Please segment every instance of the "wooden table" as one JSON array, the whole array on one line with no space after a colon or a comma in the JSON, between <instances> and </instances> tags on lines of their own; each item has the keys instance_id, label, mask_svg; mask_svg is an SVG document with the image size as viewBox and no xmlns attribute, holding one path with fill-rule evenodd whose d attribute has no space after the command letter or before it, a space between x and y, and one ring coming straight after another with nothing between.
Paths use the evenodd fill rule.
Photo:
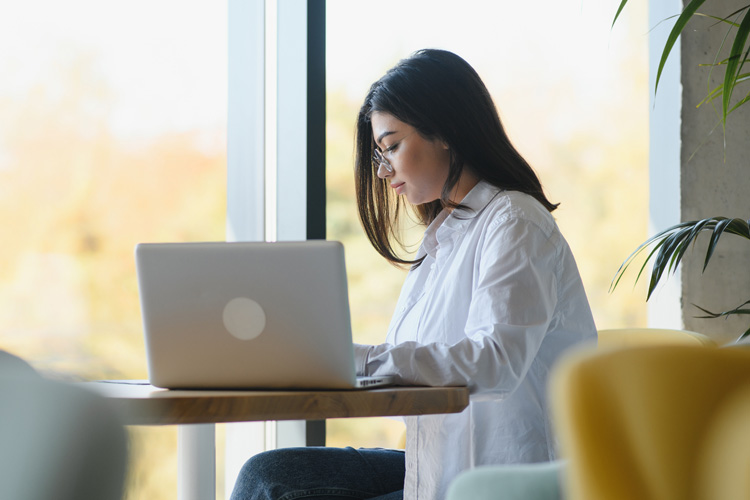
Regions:
<instances>
[{"instance_id":1,"label":"wooden table","mask_svg":"<svg viewBox=\"0 0 750 500\"><path fill-rule=\"evenodd\" d=\"M417 415L460 412L467 407L469 400L468 388L462 387L396 387L362 390L309 390L289 391L267 390L226 391L210 390L169 390L159 389L140 381L124 381L120 383L94 382L85 384L111 401L126 425L180 425L178 436L178 500L203 500L214 497L215 479L214 424L245 421L318 420L333 418ZM210 424L206 425L188 425L184 424Z\"/></svg>"},{"instance_id":2,"label":"wooden table","mask_svg":"<svg viewBox=\"0 0 750 500\"><path fill-rule=\"evenodd\" d=\"M221 390L169 390L159 389L144 383L97 383L88 384L111 401L122 416L126 425L163 425L278 420L314 420L332 418L409 415L419 415L435 413L454 413L462 411L468 404L468 390L463 387L397 387L363 390L282 391L270 390L225 391Z\"/></svg>"}]
</instances>

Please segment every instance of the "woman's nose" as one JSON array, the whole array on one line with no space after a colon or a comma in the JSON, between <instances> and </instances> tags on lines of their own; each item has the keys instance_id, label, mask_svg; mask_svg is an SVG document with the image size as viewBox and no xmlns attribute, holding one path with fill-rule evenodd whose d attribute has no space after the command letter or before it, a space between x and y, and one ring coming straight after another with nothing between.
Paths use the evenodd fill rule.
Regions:
<instances>
[{"instance_id":1,"label":"woman's nose","mask_svg":"<svg viewBox=\"0 0 750 500\"><path fill-rule=\"evenodd\" d=\"M386 178L392 175L393 174L393 170L383 162L381 162L378 167L377 172L377 176L382 179Z\"/></svg>"}]
</instances>

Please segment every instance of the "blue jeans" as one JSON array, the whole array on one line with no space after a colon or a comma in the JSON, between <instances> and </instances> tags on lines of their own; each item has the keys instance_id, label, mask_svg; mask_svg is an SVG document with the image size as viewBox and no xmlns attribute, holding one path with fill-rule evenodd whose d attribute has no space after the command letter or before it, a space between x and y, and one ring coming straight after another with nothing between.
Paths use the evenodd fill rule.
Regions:
<instances>
[{"instance_id":1,"label":"blue jeans","mask_svg":"<svg viewBox=\"0 0 750 500\"><path fill-rule=\"evenodd\" d=\"M231 500L340 500L351 499L402 500L405 471L404 452L397 450L312 447L271 450L251 457L242 468L231 495Z\"/></svg>"}]
</instances>

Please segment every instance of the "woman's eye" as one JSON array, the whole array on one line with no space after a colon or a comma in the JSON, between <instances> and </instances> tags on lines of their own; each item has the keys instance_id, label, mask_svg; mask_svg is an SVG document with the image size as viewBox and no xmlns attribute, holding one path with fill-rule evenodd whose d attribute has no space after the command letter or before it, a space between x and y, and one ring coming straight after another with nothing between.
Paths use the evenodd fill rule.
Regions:
<instances>
[{"instance_id":1,"label":"woman's eye","mask_svg":"<svg viewBox=\"0 0 750 500\"><path fill-rule=\"evenodd\" d=\"M396 150L399 145L399 143L397 143L393 145L387 148L386 148L384 152L392 152Z\"/></svg>"}]
</instances>

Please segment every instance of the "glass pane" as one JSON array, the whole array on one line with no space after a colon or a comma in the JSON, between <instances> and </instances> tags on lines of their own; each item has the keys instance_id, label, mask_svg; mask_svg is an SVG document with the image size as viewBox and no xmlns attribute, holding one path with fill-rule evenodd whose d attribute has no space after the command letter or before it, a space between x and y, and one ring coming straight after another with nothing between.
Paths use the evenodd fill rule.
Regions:
<instances>
[{"instance_id":1,"label":"glass pane","mask_svg":"<svg viewBox=\"0 0 750 500\"><path fill-rule=\"evenodd\" d=\"M375 11L367 1L328 0L327 41L328 125L328 238L343 240L346 245L355 340L364 343L382 343L405 273L390 266L370 248L356 218L352 172L355 116L370 85L400 59L421 48L443 48L457 53L473 65L489 88L512 140L538 173L551 200L562 204L554 214L576 257L599 328L646 325L646 309L642 293L608 293L609 282L622 261L647 236L648 156L647 16L645 3L629 5L613 30L610 26L620 0L582 2L578 0L520 2L382 0ZM394 446L392 431L343 421L329 423L329 445L367 445ZM377 19L377 29L362 36L360 19Z\"/></svg>"},{"instance_id":2,"label":"glass pane","mask_svg":"<svg viewBox=\"0 0 750 500\"><path fill-rule=\"evenodd\" d=\"M87 379L147 378L133 255L134 244L149 241L223 240L225 227L226 99L226 4L209 0L185 2L175 0L115 2L31 0L4 5L0 19L0 117L0 241L0 347L22 356L39 369ZM134 429L130 498L174 498L175 490L174 429Z\"/></svg>"}]
</instances>

